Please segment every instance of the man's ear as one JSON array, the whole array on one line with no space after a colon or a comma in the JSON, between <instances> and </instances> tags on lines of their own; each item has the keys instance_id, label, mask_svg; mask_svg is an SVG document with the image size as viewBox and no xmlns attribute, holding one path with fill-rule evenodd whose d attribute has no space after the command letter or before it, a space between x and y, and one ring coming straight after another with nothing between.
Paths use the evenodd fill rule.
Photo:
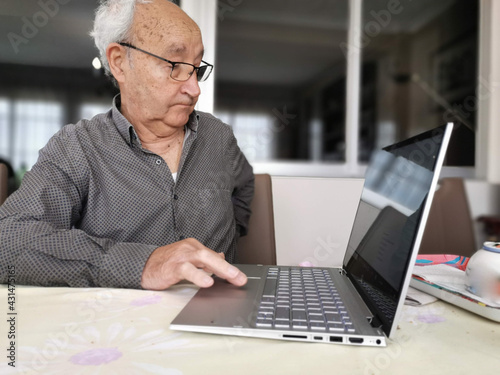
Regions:
<instances>
[{"instance_id":1,"label":"man's ear","mask_svg":"<svg viewBox=\"0 0 500 375\"><path fill-rule=\"evenodd\" d=\"M127 59L125 50L120 44L116 43L112 43L108 45L106 50L106 54L111 73L114 77L118 83L124 82L125 78L124 70Z\"/></svg>"}]
</instances>

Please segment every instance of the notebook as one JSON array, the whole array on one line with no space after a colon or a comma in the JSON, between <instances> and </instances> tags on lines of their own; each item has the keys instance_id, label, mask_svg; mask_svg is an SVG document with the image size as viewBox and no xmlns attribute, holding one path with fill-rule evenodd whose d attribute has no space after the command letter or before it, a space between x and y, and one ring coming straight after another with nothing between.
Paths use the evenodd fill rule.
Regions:
<instances>
[{"instance_id":1,"label":"notebook","mask_svg":"<svg viewBox=\"0 0 500 375\"><path fill-rule=\"evenodd\" d=\"M170 328L174 330L298 341L370 346L386 346L386 337L391 337L397 329L397 322L403 306L431 203L453 127L452 122L375 152L367 169L362 193L341 268L250 265L237 265L248 277L248 283L240 288L216 277L213 287L199 290L172 322Z\"/></svg>"}]
</instances>

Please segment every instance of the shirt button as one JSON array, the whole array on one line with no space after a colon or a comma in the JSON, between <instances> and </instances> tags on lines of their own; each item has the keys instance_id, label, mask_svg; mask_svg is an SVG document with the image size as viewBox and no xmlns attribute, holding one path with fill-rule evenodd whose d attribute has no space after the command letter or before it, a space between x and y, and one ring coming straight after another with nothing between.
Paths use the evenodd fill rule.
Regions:
<instances>
[{"instance_id":1,"label":"shirt button","mask_svg":"<svg viewBox=\"0 0 500 375\"><path fill-rule=\"evenodd\" d=\"M159 165L163 162L159 159L157 159L156 162L157 165Z\"/></svg>"},{"instance_id":2,"label":"shirt button","mask_svg":"<svg viewBox=\"0 0 500 375\"><path fill-rule=\"evenodd\" d=\"M176 194L173 196L174 200L177 200L178 198L178 196Z\"/></svg>"}]
</instances>

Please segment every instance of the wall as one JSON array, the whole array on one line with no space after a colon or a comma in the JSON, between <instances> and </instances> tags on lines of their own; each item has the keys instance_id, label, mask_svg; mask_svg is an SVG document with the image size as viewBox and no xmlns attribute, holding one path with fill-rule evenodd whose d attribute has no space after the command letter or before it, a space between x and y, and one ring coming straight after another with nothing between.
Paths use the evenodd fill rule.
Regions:
<instances>
[{"instance_id":1,"label":"wall","mask_svg":"<svg viewBox=\"0 0 500 375\"><path fill-rule=\"evenodd\" d=\"M346 248L362 188L363 179L323 178L291 177L272 177L277 260L278 264L287 265L297 265L303 262L307 261L317 266L338 266L342 264L344 252Z\"/></svg>"},{"instance_id":2,"label":"wall","mask_svg":"<svg viewBox=\"0 0 500 375\"><path fill-rule=\"evenodd\" d=\"M475 180L466 180L465 185L472 217L474 223L476 238L476 243L479 248L486 239L486 236L483 232L482 225L475 220L482 215L490 216L488 215L500 217L500 184L492 184L485 181Z\"/></svg>"},{"instance_id":3,"label":"wall","mask_svg":"<svg viewBox=\"0 0 500 375\"><path fill-rule=\"evenodd\" d=\"M307 261L317 266L341 266L362 188L363 179L327 178L285 177L272 177L277 255L278 265L297 265ZM500 216L500 185L494 185L475 180L465 180L472 220L482 215L495 215ZM485 238L480 225L474 222L477 246L481 245Z\"/></svg>"}]
</instances>

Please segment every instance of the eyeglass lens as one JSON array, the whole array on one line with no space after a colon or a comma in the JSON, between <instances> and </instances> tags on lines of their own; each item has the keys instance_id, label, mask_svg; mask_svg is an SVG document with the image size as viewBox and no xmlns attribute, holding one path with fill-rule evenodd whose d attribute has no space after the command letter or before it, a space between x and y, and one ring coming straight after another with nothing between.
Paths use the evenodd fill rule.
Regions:
<instances>
[{"instance_id":1,"label":"eyeglass lens","mask_svg":"<svg viewBox=\"0 0 500 375\"><path fill-rule=\"evenodd\" d=\"M190 65L181 63L177 63L172 70L171 77L176 80L183 81L187 80L193 74L194 68ZM197 69L197 79L200 83L206 80L210 74L211 70L211 67L207 65L203 65Z\"/></svg>"}]
</instances>

